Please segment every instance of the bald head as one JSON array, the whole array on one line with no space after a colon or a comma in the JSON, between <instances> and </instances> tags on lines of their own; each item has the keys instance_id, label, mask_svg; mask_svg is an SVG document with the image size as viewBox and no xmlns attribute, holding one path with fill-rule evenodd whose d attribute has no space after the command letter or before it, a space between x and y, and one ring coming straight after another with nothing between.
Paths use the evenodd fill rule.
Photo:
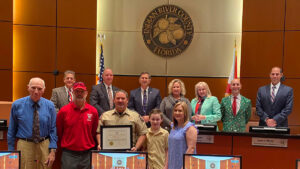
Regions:
<instances>
[{"instance_id":1,"label":"bald head","mask_svg":"<svg viewBox=\"0 0 300 169\"><path fill-rule=\"evenodd\" d=\"M231 87L230 85L231 89L231 92L233 96L236 96L240 94L240 91L242 86L240 80L241 79L233 79L231 82Z\"/></svg>"},{"instance_id":2,"label":"bald head","mask_svg":"<svg viewBox=\"0 0 300 169\"><path fill-rule=\"evenodd\" d=\"M42 96L45 90L45 83L43 79L36 77L31 79L30 80L28 85L28 89L30 96L31 100L34 102L38 102Z\"/></svg>"},{"instance_id":3,"label":"bald head","mask_svg":"<svg viewBox=\"0 0 300 169\"><path fill-rule=\"evenodd\" d=\"M108 69L105 69L102 75L103 81L107 86L108 84L108 86L112 84L113 80L113 73L111 69L107 68Z\"/></svg>"},{"instance_id":4,"label":"bald head","mask_svg":"<svg viewBox=\"0 0 300 169\"><path fill-rule=\"evenodd\" d=\"M283 75L282 70L280 67L274 67L271 69L270 76L271 82L273 85L277 85L280 81Z\"/></svg>"}]
</instances>

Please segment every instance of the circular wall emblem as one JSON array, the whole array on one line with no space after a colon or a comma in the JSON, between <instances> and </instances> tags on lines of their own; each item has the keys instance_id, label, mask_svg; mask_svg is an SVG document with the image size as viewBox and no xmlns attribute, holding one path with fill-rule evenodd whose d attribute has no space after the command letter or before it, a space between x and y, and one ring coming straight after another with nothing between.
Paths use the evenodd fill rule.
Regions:
<instances>
[{"instance_id":1,"label":"circular wall emblem","mask_svg":"<svg viewBox=\"0 0 300 169\"><path fill-rule=\"evenodd\" d=\"M181 54L190 44L192 40L194 32L193 24L191 19L189 15L185 11L179 7L174 5L164 5L156 8L149 13L146 18L143 24L143 30L142 30L144 41L147 47L155 54L161 56L175 56Z\"/></svg>"}]
</instances>

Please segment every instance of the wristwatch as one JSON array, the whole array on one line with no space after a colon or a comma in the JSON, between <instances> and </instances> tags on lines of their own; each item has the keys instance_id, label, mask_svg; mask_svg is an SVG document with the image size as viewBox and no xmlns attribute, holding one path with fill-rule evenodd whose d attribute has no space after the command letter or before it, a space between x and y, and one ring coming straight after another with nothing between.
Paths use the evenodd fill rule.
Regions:
<instances>
[{"instance_id":1,"label":"wristwatch","mask_svg":"<svg viewBox=\"0 0 300 169\"><path fill-rule=\"evenodd\" d=\"M50 149L50 152L52 152L56 153L56 149Z\"/></svg>"}]
</instances>

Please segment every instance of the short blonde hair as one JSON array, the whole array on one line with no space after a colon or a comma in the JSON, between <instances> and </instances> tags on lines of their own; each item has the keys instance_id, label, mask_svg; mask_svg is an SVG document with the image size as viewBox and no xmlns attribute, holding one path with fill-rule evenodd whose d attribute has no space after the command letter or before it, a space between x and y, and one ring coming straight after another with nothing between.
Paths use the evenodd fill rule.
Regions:
<instances>
[{"instance_id":1,"label":"short blonde hair","mask_svg":"<svg viewBox=\"0 0 300 169\"><path fill-rule=\"evenodd\" d=\"M199 99L200 96L198 94L198 88L203 87L206 89L207 93L207 97L208 97L212 96L211 92L207 83L205 82L198 82L195 86L195 95L196 99Z\"/></svg>"},{"instance_id":2,"label":"short blonde hair","mask_svg":"<svg viewBox=\"0 0 300 169\"><path fill-rule=\"evenodd\" d=\"M173 108L173 114L172 112L173 120L173 124L174 124L173 128L176 128L174 127L178 126L178 122L177 121L174 117L174 111L176 107L181 106L183 108L184 118L184 126L188 121L189 117L188 112L188 107L186 103L182 101L180 101L176 103Z\"/></svg>"},{"instance_id":3,"label":"short blonde hair","mask_svg":"<svg viewBox=\"0 0 300 169\"><path fill-rule=\"evenodd\" d=\"M169 83L168 88L168 93L169 95L172 94L172 88L174 84L174 83L178 82L180 86L181 90L181 91L180 95L184 96L186 93L186 91L184 83L179 79L174 79Z\"/></svg>"}]
</instances>

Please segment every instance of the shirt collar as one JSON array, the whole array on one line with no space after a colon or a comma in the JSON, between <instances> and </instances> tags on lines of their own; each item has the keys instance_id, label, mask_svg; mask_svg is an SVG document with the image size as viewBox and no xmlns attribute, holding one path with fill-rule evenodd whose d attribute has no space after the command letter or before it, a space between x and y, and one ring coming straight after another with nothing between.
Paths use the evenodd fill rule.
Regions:
<instances>
[{"instance_id":1,"label":"shirt collar","mask_svg":"<svg viewBox=\"0 0 300 169\"><path fill-rule=\"evenodd\" d=\"M273 86L276 86L276 89L280 89L279 88L281 84L281 82L277 83L276 85L273 85L272 83L270 84L271 90Z\"/></svg>"},{"instance_id":2,"label":"shirt collar","mask_svg":"<svg viewBox=\"0 0 300 169\"><path fill-rule=\"evenodd\" d=\"M126 115L130 116L130 114L128 112L128 108L124 109L126 110L121 114L121 116ZM115 110L117 109L113 109L114 113L113 111L113 115L119 115L119 113Z\"/></svg>"},{"instance_id":3,"label":"shirt collar","mask_svg":"<svg viewBox=\"0 0 300 169\"><path fill-rule=\"evenodd\" d=\"M238 96L236 96L239 101L241 99L241 95L239 93ZM234 97L232 94L231 96L232 100Z\"/></svg>"},{"instance_id":4,"label":"shirt collar","mask_svg":"<svg viewBox=\"0 0 300 169\"><path fill-rule=\"evenodd\" d=\"M162 128L160 126L160 130L159 128L158 132L154 133L151 128L151 126L148 130L150 134L156 134L154 135L161 133L162 133Z\"/></svg>"},{"instance_id":5,"label":"shirt collar","mask_svg":"<svg viewBox=\"0 0 300 169\"><path fill-rule=\"evenodd\" d=\"M108 85L103 82L104 86L105 84L106 90L109 86L111 90L112 89L112 85Z\"/></svg>"},{"instance_id":6,"label":"shirt collar","mask_svg":"<svg viewBox=\"0 0 300 169\"><path fill-rule=\"evenodd\" d=\"M77 107L73 101L69 103L71 104L71 105L74 110L79 110L81 109ZM88 109L87 104L86 102L82 110L87 110Z\"/></svg>"},{"instance_id":7,"label":"shirt collar","mask_svg":"<svg viewBox=\"0 0 300 169\"><path fill-rule=\"evenodd\" d=\"M35 102L32 100L30 96L28 96L29 101L32 106L33 106ZM37 102L38 106L41 106L42 104L42 100L41 102L42 98L42 96Z\"/></svg>"},{"instance_id":8,"label":"shirt collar","mask_svg":"<svg viewBox=\"0 0 300 169\"><path fill-rule=\"evenodd\" d=\"M67 86L64 86L66 91L67 91L68 93L69 89ZM72 93L73 89L71 87L70 90Z\"/></svg>"},{"instance_id":9,"label":"shirt collar","mask_svg":"<svg viewBox=\"0 0 300 169\"><path fill-rule=\"evenodd\" d=\"M149 89L149 86L145 89L146 91L147 93ZM144 92L144 90L141 86L141 92Z\"/></svg>"}]
</instances>

